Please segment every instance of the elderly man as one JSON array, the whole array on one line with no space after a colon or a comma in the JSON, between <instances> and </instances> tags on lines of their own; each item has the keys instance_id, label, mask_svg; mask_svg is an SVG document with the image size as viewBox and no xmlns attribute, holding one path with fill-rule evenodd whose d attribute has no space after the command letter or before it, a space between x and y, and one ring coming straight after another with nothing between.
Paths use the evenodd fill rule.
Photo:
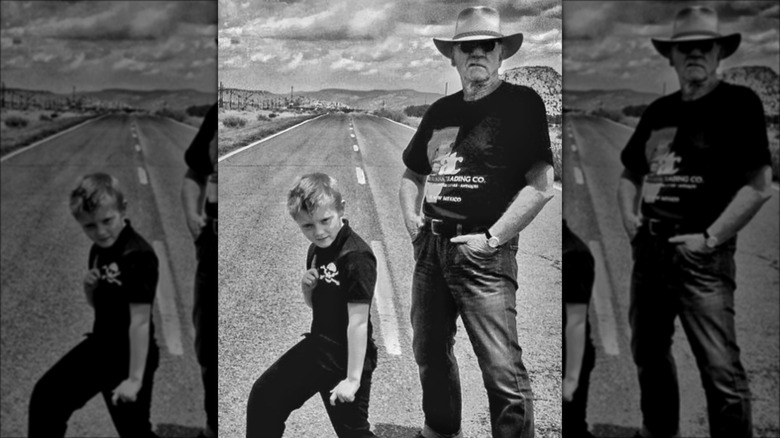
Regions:
<instances>
[{"instance_id":1,"label":"elderly man","mask_svg":"<svg viewBox=\"0 0 780 438\"><path fill-rule=\"evenodd\" d=\"M750 395L746 374L740 360L735 331L734 306L736 237L770 196L771 168L762 102L751 90L719 81L716 71L720 61L734 53L740 44L740 34L720 35L716 11L706 7L688 7L677 13L671 39L653 38L654 47L669 61L679 77L680 91L657 99L647 108L620 158L625 167L619 185L619 202L624 225L632 244L634 264L631 282L630 322L632 330L631 347L639 378L643 426L637 437L669 437L678 434L679 398L675 364L671 351L675 317L679 316L700 370L707 399L711 437L752 437Z\"/></svg>"},{"instance_id":2,"label":"elderly man","mask_svg":"<svg viewBox=\"0 0 780 438\"><path fill-rule=\"evenodd\" d=\"M518 233L525 228L553 196L553 170L545 108L540 96L531 89L502 82L497 75L501 62L516 53L522 42L522 34L502 35L498 11L485 7L473 7L459 13L454 38L434 38L437 49L457 68L464 90L435 102L425 114L417 131L402 156L407 169L401 179L400 198L405 224L412 239L416 264L413 279L411 319L414 333L413 348L422 384L425 425L419 437L432 438L461 436L461 393L457 362L453 352L457 316L461 316L479 363L488 396L493 438L534 437L532 392L517 337L516 308Z\"/></svg>"}]
</instances>

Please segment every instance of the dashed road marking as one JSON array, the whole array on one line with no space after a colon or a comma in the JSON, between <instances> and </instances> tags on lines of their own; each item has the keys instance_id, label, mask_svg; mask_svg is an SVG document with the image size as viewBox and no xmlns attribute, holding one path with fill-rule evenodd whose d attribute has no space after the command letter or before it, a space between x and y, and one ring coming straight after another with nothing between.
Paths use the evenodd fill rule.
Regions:
<instances>
[{"instance_id":1,"label":"dashed road marking","mask_svg":"<svg viewBox=\"0 0 780 438\"><path fill-rule=\"evenodd\" d=\"M584 184L584 177L582 171L579 167L574 167L573 169L575 177L576 183L581 185Z\"/></svg>"},{"instance_id":2,"label":"dashed road marking","mask_svg":"<svg viewBox=\"0 0 780 438\"><path fill-rule=\"evenodd\" d=\"M353 150L356 152L360 151L359 150L359 148L357 144L353 145Z\"/></svg>"},{"instance_id":3,"label":"dashed road marking","mask_svg":"<svg viewBox=\"0 0 780 438\"><path fill-rule=\"evenodd\" d=\"M148 178L146 172L143 168L139 167L138 168L137 167L138 171L139 180L142 185L147 185L148 183Z\"/></svg>"},{"instance_id":4,"label":"dashed road marking","mask_svg":"<svg viewBox=\"0 0 780 438\"><path fill-rule=\"evenodd\" d=\"M553 185L554 189L559 190L557 191L562 191L562 184L558 182L554 182Z\"/></svg>"},{"instance_id":5,"label":"dashed road marking","mask_svg":"<svg viewBox=\"0 0 780 438\"><path fill-rule=\"evenodd\" d=\"M401 349L399 341L397 315L393 298L393 290L391 286L389 271L384 252L384 247L381 241L372 241L371 244L373 252L377 262L377 280L375 288L375 294L377 309L382 337L387 353L393 355L401 355Z\"/></svg>"},{"instance_id":6,"label":"dashed road marking","mask_svg":"<svg viewBox=\"0 0 780 438\"><path fill-rule=\"evenodd\" d=\"M576 146L572 141L571 145L571 149L574 153L575 152L577 151L577 147Z\"/></svg>"},{"instance_id":7,"label":"dashed road marking","mask_svg":"<svg viewBox=\"0 0 780 438\"><path fill-rule=\"evenodd\" d=\"M141 148L139 144L135 144L135 149L137 152L141 152Z\"/></svg>"},{"instance_id":8,"label":"dashed road marking","mask_svg":"<svg viewBox=\"0 0 780 438\"><path fill-rule=\"evenodd\" d=\"M602 345L605 351L608 355L619 356L619 349L617 337L617 326L611 301L612 292L605 264L604 256L601 244L596 241L590 241L589 246L595 260L595 277L593 295L598 324L598 329Z\"/></svg>"},{"instance_id":9,"label":"dashed road marking","mask_svg":"<svg viewBox=\"0 0 780 438\"><path fill-rule=\"evenodd\" d=\"M356 173L357 179L359 184L364 185L366 182L364 171L360 167L356 167Z\"/></svg>"},{"instance_id":10,"label":"dashed road marking","mask_svg":"<svg viewBox=\"0 0 780 438\"><path fill-rule=\"evenodd\" d=\"M166 345L171 355L183 355L183 350L181 338L181 326L174 298L175 294L172 278L165 247L161 241L153 241L153 245L155 252L159 259L159 279L157 291L157 302L162 322L162 329Z\"/></svg>"}]
</instances>

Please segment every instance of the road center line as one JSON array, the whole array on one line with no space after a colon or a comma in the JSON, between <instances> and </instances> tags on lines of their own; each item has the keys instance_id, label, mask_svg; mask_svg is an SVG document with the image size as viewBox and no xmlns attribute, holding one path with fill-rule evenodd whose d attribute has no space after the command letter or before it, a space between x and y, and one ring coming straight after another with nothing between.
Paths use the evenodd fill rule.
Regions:
<instances>
[{"instance_id":1,"label":"road center line","mask_svg":"<svg viewBox=\"0 0 780 438\"><path fill-rule=\"evenodd\" d=\"M138 172L139 180L142 185L146 185L148 184L148 180L147 175L145 171L142 167L138 167Z\"/></svg>"},{"instance_id":2,"label":"road center line","mask_svg":"<svg viewBox=\"0 0 780 438\"><path fill-rule=\"evenodd\" d=\"M399 341L397 316L393 298L393 290L391 286L390 278L382 242L378 241L372 241L371 246L377 262L377 280L375 290L375 298L382 337L387 353L393 355L401 355L401 349Z\"/></svg>"},{"instance_id":3,"label":"road center line","mask_svg":"<svg viewBox=\"0 0 780 438\"><path fill-rule=\"evenodd\" d=\"M356 173L357 179L359 184L364 185L366 182L364 171L359 167L356 167Z\"/></svg>"},{"instance_id":4,"label":"road center line","mask_svg":"<svg viewBox=\"0 0 780 438\"><path fill-rule=\"evenodd\" d=\"M357 144L353 145L353 150L356 152L360 151L359 150L359 148Z\"/></svg>"},{"instance_id":5,"label":"road center line","mask_svg":"<svg viewBox=\"0 0 780 438\"><path fill-rule=\"evenodd\" d=\"M174 298L175 294L170 267L167 256L167 252L162 242L154 240L153 243L154 250L159 259L159 280L157 290L157 302L162 322L162 329L167 348L171 355L183 355L183 349L181 339L181 326Z\"/></svg>"},{"instance_id":6,"label":"road center line","mask_svg":"<svg viewBox=\"0 0 780 438\"><path fill-rule=\"evenodd\" d=\"M142 151L141 150L141 148L139 144L136 144L135 146L135 150L138 152Z\"/></svg>"},{"instance_id":7,"label":"road center line","mask_svg":"<svg viewBox=\"0 0 780 438\"><path fill-rule=\"evenodd\" d=\"M603 348L608 355L615 356L619 356L619 349L617 337L617 325L613 309L611 302L612 292L605 264L604 256L601 244L596 241L589 241L589 246L595 260L595 278L593 296L598 324L598 330Z\"/></svg>"},{"instance_id":8,"label":"road center line","mask_svg":"<svg viewBox=\"0 0 780 438\"><path fill-rule=\"evenodd\" d=\"M575 177L576 183L581 185L584 184L584 177L582 171L579 167L574 167L573 169Z\"/></svg>"}]
</instances>

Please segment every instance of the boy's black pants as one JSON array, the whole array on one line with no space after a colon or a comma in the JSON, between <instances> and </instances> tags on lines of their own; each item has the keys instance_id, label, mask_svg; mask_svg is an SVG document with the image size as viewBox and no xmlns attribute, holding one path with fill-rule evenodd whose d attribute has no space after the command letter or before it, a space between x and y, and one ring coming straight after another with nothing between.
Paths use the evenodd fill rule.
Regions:
<instances>
[{"instance_id":1,"label":"boy's black pants","mask_svg":"<svg viewBox=\"0 0 780 438\"><path fill-rule=\"evenodd\" d=\"M308 335L276 361L255 383L251 391L247 408L247 438L277 438L282 437L287 419L291 412L299 408L310 398L319 391L332 424L339 438L377 438L370 430L368 414L371 379L376 363L376 352L366 351L366 360L359 388L352 403L336 402L336 407L330 404L330 390L346 377L346 349L321 337L314 335Z\"/></svg>"},{"instance_id":2,"label":"boy's black pants","mask_svg":"<svg viewBox=\"0 0 780 438\"><path fill-rule=\"evenodd\" d=\"M44 375L35 385L29 407L28 424L28 434L30 438L43 437L48 438L65 437L67 423L73 412L81 408L95 395L102 393L112 419L120 437L135 438L155 437L150 421L150 408L154 373L159 363L159 354L157 345L151 342L142 384L135 402L118 402L116 406L111 403L112 391L127 377L129 362L126 354L113 354L110 349L90 336L70 351L51 368ZM117 360L116 356L124 357L126 360Z\"/></svg>"},{"instance_id":3,"label":"boy's black pants","mask_svg":"<svg viewBox=\"0 0 780 438\"><path fill-rule=\"evenodd\" d=\"M586 341L585 351L577 388L574 393L572 400L568 402L564 401L562 407L562 429L564 437L579 438L588 437L593 436L588 433L587 414L587 405L590 375L595 365L595 349L589 338Z\"/></svg>"},{"instance_id":4,"label":"boy's black pants","mask_svg":"<svg viewBox=\"0 0 780 438\"><path fill-rule=\"evenodd\" d=\"M217 236L215 231L216 223L212 220L208 220L206 226L196 241L197 257L198 261L194 286L193 322L195 329L195 346L196 356L201 369L201 375L204 388L204 406L207 418L207 423L213 432L218 433L218 375L217 360L218 356L217 345L218 316L217 311L218 306L217 295Z\"/></svg>"}]
</instances>

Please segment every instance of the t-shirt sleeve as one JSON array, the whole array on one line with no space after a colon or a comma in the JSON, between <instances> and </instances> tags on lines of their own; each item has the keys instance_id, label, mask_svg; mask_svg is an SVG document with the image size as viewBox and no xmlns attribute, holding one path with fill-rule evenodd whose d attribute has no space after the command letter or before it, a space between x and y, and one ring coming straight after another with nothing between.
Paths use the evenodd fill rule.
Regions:
<instances>
[{"instance_id":1,"label":"t-shirt sleeve","mask_svg":"<svg viewBox=\"0 0 780 438\"><path fill-rule=\"evenodd\" d=\"M527 108L525 113L528 125L528 144L532 145L533 149L531 161L534 164L540 161L550 165L554 165L549 134L549 130L545 105L541 97L533 90L529 88L525 104Z\"/></svg>"},{"instance_id":2,"label":"t-shirt sleeve","mask_svg":"<svg viewBox=\"0 0 780 438\"><path fill-rule=\"evenodd\" d=\"M370 304L373 298L374 290L376 284L377 274L376 260L373 255L368 252L357 251L346 254L343 261L345 272L345 277L346 299L348 303L357 303Z\"/></svg>"},{"instance_id":3,"label":"t-shirt sleeve","mask_svg":"<svg viewBox=\"0 0 780 438\"><path fill-rule=\"evenodd\" d=\"M209 145L217 131L218 122L217 118L218 112L216 103L214 104L207 113L196 135L185 153L185 162L191 170L200 175L208 175L214 172L214 168L209 155Z\"/></svg>"},{"instance_id":4,"label":"t-shirt sleeve","mask_svg":"<svg viewBox=\"0 0 780 438\"><path fill-rule=\"evenodd\" d=\"M564 256L563 265L563 296L565 304L587 304L590 302L595 275L594 260L591 254L586 251L575 251Z\"/></svg>"},{"instance_id":5,"label":"t-shirt sleeve","mask_svg":"<svg viewBox=\"0 0 780 438\"><path fill-rule=\"evenodd\" d=\"M649 173L650 169L647 160L645 148L650 135L650 128L655 106L653 104L646 109L626 146L621 153L621 161L624 167L632 173L641 176Z\"/></svg>"},{"instance_id":6,"label":"t-shirt sleeve","mask_svg":"<svg viewBox=\"0 0 780 438\"><path fill-rule=\"evenodd\" d=\"M152 304L154 300L159 274L158 267L158 260L155 254L151 251L140 251L129 254L124 257L122 271L123 275L122 282L122 286L126 293L128 298L128 302L135 303Z\"/></svg>"},{"instance_id":7,"label":"t-shirt sleeve","mask_svg":"<svg viewBox=\"0 0 780 438\"><path fill-rule=\"evenodd\" d=\"M432 171L431 165L428 156L428 144L432 135L432 119L439 105L433 104L425 113L414 135L404 151L402 156L403 161L407 168L418 174L427 175Z\"/></svg>"},{"instance_id":8,"label":"t-shirt sleeve","mask_svg":"<svg viewBox=\"0 0 780 438\"><path fill-rule=\"evenodd\" d=\"M735 124L743 137L743 144L739 146L740 153L733 158L739 161L739 168L742 172L741 176L746 184L751 173L766 165L771 165L771 156L769 148L765 115L762 102L758 96L751 89L743 89L743 105L739 105L740 109L737 113L741 121Z\"/></svg>"}]
</instances>

